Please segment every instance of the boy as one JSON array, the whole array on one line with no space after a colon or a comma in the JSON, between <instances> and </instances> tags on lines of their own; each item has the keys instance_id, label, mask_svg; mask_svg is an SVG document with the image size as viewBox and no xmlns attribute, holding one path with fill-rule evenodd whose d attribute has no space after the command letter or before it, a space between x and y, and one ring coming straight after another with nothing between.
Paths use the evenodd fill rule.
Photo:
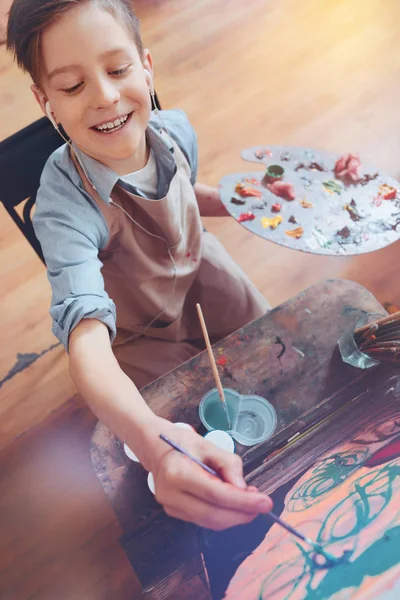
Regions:
<instances>
[{"instance_id":1,"label":"boy","mask_svg":"<svg viewBox=\"0 0 400 600\"><path fill-rule=\"evenodd\" d=\"M33 78L32 90L42 108L59 132L61 126L71 141L52 155L43 171L34 221L35 229L43 249L53 293L51 311L54 332L69 352L70 372L76 386L97 416L136 452L143 466L154 474L157 498L169 515L217 530L246 522L271 509L271 499L245 487L240 459L214 447L196 434L173 428L173 424L152 414L137 389L196 354L203 345L194 303L201 302L212 339L217 340L264 313L268 308L266 302L214 238L202 230L200 216L225 214L216 191L195 183L197 156L195 135L181 111L164 111L161 122L151 117L152 57L142 46L138 22L128 0L15 0L10 12L7 43L21 65ZM158 440L162 431L219 472L224 481L216 480Z\"/></svg>"}]
</instances>

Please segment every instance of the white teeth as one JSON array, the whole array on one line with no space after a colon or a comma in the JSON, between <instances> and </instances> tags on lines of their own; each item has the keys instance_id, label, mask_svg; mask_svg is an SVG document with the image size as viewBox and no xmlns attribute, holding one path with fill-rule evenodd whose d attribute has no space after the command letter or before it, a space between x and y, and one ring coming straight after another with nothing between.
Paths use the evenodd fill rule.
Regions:
<instances>
[{"instance_id":1,"label":"white teeth","mask_svg":"<svg viewBox=\"0 0 400 600\"><path fill-rule=\"evenodd\" d=\"M129 115L125 115L125 116L121 118L117 118L116 120L112 122L108 122L99 126L94 128L100 131L106 131L114 129L121 126L122 125L127 121Z\"/></svg>"}]
</instances>

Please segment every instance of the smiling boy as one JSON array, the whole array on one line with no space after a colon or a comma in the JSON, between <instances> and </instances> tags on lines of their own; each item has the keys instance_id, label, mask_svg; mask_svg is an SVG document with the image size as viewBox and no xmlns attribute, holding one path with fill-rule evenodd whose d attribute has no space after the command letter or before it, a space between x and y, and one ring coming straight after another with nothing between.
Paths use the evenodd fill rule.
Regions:
<instances>
[{"instance_id":1,"label":"smiling boy","mask_svg":"<svg viewBox=\"0 0 400 600\"><path fill-rule=\"evenodd\" d=\"M151 412L137 389L195 355L202 347L202 337L195 311L195 304L200 301L214 342L267 311L267 303L214 237L203 231L200 216L226 214L216 190L196 183L197 147L194 132L182 111L163 111L160 120L151 113L153 63L150 52L143 48L137 19L128 0L15 0L10 12L7 43L21 67L32 75L35 98L58 130L71 140L51 156L43 171L34 220L35 230L42 246L52 290L53 330L69 352L70 372L76 386L97 416L133 449L146 469L153 472L157 498L171 516L216 529L242 524L271 509L271 499L245 487L240 459L217 448L190 431L174 429L172 424ZM164 445L158 436L164 432L219 472L224 481L216 480Z\"/></svg>"}]
</instances>

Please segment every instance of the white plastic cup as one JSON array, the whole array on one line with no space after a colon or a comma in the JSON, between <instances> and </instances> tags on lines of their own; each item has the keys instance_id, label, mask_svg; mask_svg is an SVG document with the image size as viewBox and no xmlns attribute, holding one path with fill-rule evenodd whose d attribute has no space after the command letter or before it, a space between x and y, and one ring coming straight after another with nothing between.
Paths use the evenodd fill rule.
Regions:
<instances>
[{"instance_id":1,"label":"white plastic cup","mask_svg":"<svg viewBox=\"0 0 400 600\"><path fill-rule=\"evenodd\" d=\"M195 429L190 424L181 422L177 422L173 424L178 428L190 430L194 432L195 432Z\"/></svg>"},{"instance_id":2,"label":"white plastic cup","mask_svg":"<svg viewBox=\"0 0 400 600\"><path fill-rule=\"evenodd\" d=\"M235 446L234 442L232 438L226 431L220 430L213 430L205 435L204 438L212 443L218 447L231 453L235 453Z\"/></svg>"},{"instance_id":3,"label":"white plastic cup","mask_svg":"<svg viewBox=\"0 0 400 600\"><path fill-rule=\"evenodd\" d=\"M140 461L134 452L124 443L124 451L127 457L131 460L135 462L140 463Z\"/></svg>"},{"instance_id":4,"label":"white plastic cup","mask_svg":"<svg viewBox=\"0 0 400 600\"><path fill-rule=\"evenodd\" d=\"M155 484L153 475L150 471L148 474L147 481L148 486L153 495L155 495Z\"/></svg>"}]
</instances>

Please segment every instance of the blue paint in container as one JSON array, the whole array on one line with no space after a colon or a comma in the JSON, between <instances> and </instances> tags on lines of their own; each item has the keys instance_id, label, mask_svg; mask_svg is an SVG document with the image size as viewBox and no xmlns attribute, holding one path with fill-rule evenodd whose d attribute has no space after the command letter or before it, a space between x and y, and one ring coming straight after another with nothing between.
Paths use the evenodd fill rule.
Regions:
<instances>
[{"instance_id":1,"label":"blue paint in container","mask_svg":"<svg viewBox=\"0 0 400 600\"><path fill-rule=\"evenodd\" d=\"M228 432L236 441L245 446L252 446L265 441L274 433L277 423L277 417L275 409L269 401L255 394L242 395L234 390L223 388L229 416L231 420L232 428L229 428L225 411L216 389L212 389L202 399L199 406L199 416L206 429L210 431L218 429Z\"/></svg>"}]
</instances>

